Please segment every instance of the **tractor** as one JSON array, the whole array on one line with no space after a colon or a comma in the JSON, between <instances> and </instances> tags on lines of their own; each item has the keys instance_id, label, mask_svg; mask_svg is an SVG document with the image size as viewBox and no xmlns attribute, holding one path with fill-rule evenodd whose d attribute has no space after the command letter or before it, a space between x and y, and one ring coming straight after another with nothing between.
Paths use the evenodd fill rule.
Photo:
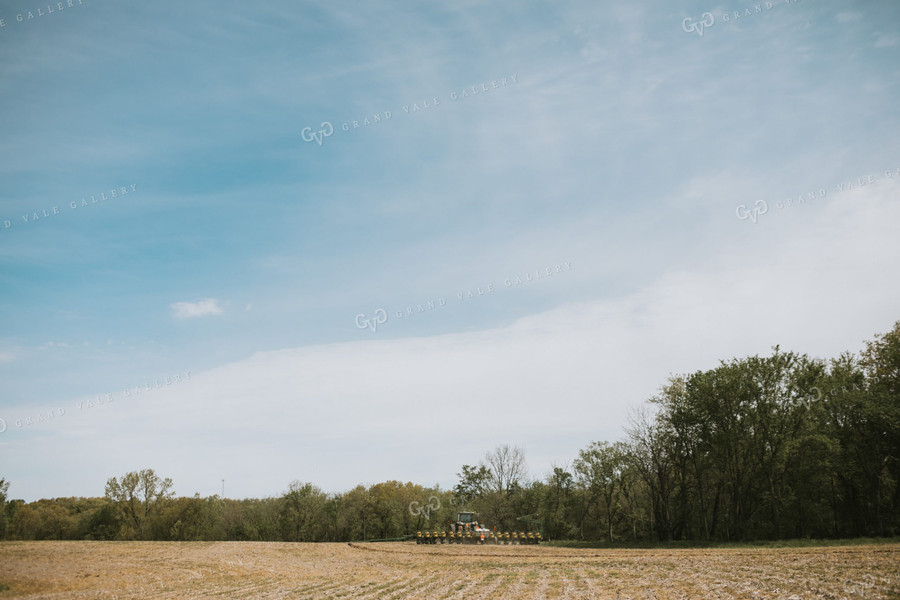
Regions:
<instances>
[{"instance_id":1,"label":"tractor","mask_svg":"<svg viewBox=\"0 0 900 600\"><path fill-rule=\"evenodd\" d=\"M450 523L449 531L419 531L416 535L416 544L435 544L439 543L460 544L539 544L543 538L540 532L495 532L477 521L477 513L470 511L462 511L457 513L456 521ZM521 519L531 524L537 524L538 521L526 518Z\"/></svg>"}]
</instances>

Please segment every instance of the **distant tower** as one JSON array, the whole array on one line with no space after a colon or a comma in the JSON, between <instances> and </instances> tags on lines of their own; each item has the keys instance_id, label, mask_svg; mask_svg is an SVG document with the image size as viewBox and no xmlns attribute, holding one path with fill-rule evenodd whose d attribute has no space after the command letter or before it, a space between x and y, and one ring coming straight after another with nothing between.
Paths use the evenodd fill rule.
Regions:
<instances>
[{"instance_id":1,"label":"distant tower","mask_svg":"<svg viewBox=\"0 0 900 600\"><path fill-rule=\"evenodd\" d=\"M226 497L225 496L225 480L224 478L220 481L222 481L222 498Z\"/></svg>"}]
</instances>

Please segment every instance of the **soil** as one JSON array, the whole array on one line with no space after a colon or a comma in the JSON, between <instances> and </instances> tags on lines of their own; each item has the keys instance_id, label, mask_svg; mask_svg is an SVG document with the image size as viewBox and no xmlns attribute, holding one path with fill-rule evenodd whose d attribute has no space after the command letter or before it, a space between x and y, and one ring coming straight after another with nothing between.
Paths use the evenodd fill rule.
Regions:
<instances>
[{"instance_id":1,"label":"soil","mask_svg":"<svg viewBox=\"0 0 900 600\"><path fill-rule=\"evenodd\" d=\"M771 549L585 550L534 546L423 546L412 543L319 544L224 542L173 543L161 542L0 542L0 591L0 598L61 599L215 598L220 599L467 599L473 598L522 599L613 599L774 598L791 600L813 598L900 598L900 545L853 546Z\"/></svg>"}]
</instances>

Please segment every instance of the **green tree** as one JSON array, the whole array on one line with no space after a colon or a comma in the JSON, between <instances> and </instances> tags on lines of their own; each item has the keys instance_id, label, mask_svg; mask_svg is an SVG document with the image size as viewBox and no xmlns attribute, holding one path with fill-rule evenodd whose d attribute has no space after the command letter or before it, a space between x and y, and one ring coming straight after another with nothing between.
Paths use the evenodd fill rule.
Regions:
<instances>
[{"instance_id":1,"label":"green tree","mask_svg":"<svg viewBox=\"0 0 900 600\"><path fill-rule=\"evenodd\" d=\"M626 446L619 442L612 444L604 442L592 442L586 449L579 451L579 455L573 465L579 485L586 491L591 505L599 504L601 517L605 522L604 530L608 541L613 541L613 526L618 519L621 508L621 496L623 488L623 476L626 472L629 458Z\"/></svg>"},{"instance_id":2,"label":"green tree","mask_svg":"<svg viewBox=\"0 0 900 600\"><path fill-rule=\"evenodd\" d=\"M155 531L156 538L183 541L219 540L226 539L223 516L225 511L225 501L216 495L204 498L197 493L191 498L177 498L167 503L156 520L157 524Z\"/></svg>"},{"instance_id":3,"label":"green tree","mask_svg":"<svg viewBox=\"0 0 900 600\"><path fill-rule=\"evenodd\" d=\"M126 523L131 527L132 533L140 539L147 539L150 529L150 521L152 517L158 514L164 503L173 496L171 490L172 480L168 478L160 479L152 469L146 469L140 471L127 473L120 478L112 477L107 481L105 489L105 497L117 505L124 515Z\"/></svg>"},{"instance_id":4,"label":"green tree","mask_svg":"<svg viewBox=\"0 0 900 600\"><path fill-rule=\"evenodd\" d=\"M486 454L478 470L479 475L486 472L484 493L480 504L483 508L481 520L505 529L513 529L519 527L516 518L519 510L516 505L523 491L523 484L527 473L525 456L523 448L502 444Z\"/></svg>"},{"instance_id":5,"label":"green tree","mask_svg":"<svg viewBox=\"0 0 900 600\"><path fill-rule=\"evenodd\" d=\"M324 511L327 495L320 489L311 483L306 483L295 481L289 485L289 489L282 497L282 504L280 515L284 541L302 542L321 541L321 536L324 529Z\"/></svg>"},{"instance_id":6,"label":"green tree","mask_svg":"<svg viewBox=\"0 0 900 600\"><path fill-rule=\"evenodd\" d=\"M546 476L546 481L543 487L543 495L541 512L544 516L545 535L549 538L564 539L576 537L577 533L571 526L571 520L575 510L574 506L576 497L574 477L567 466L554 465L551 472Z\"/></svg>"},{"instance_id":7,"label":"green tree","mask_svg":"<svg viewBox=\"0 0 900 600\"><path fill-rule=\"evenodd\" d=\"M678 517L688 528L695 510L689 508L697 496L704 533L708 534L718 520L719 498L725 497L726 537L741 539L756 536L782 537L783 513L792 497L791 483L786 476L792 445L803 428L804 414L800 407L803 390L797 381L809 379L809 375L821 369L821 365L803 356L782 352L775 346L773 356L762 358L756 356L724 362L714 370L696 373L687 378L684 386L670 385L657 401L664 407L660 417L672 432L671 447L676 465L679 505ZM708 511L710 486L715 490L712 520Z\"/></svg>"},{"instance_id":8,"label":"green tree","mask_svg":"<svg viewBox=\"0 0 900 600\"><path fill-rule=\"evenodd\" d=\"M119 539L123 528L122 511L113 503L107 502L88 517L86 537L95 540L115 540Z\"/></svg>"},{"instance_id":9,"label":"green tree","mask_svg":"<svg viewBox=\"0 0 900 600\"><path fill-rule=\"evenodd\" d=\"M342 540L356 540L369 539L377 536L374 509L374 504L368 489L364 485L359 485L342 495L338 504L336 521L337 521L339 535Z\"/></svg>"},{"instance_id":10,"label":"green tree","mask_svg":"<svg viewBox=\"0 0 900 600\"><path fill-rule=\"evenodd\" d=\"M642 407L631 416L627 432L629 439L631 463L634 469L646 486L649 498L649 524L654 540L672 540L672 500L676 479L672 440L674 433L664 420L655 420L648 410Z\"/></svg>"},{"instance_id":11,"label":"green tree","mask_svg":"<svg viewBox=\"0 0 900 600\"><path fill-rule=\"evenodd\" d=\"M8 522L7 515L7 503L8 491L10 483L3 478L0 478L0 540L6 539Z\"/></svg>"},{"instance_id":12,"label":"green tree","mask_svg":"<svg viewBox=\"0 0 900 600\"><path fill-rule=\"evenodd\" d=\"M876 336L874 340L867 342L860 363L865 373L868 392L862 412L866 420L867 443L869 447L865 455L865 474L871 507L874 517L874 531L879 535L896 535L900 528L900 320L890 332Z\"/></svg>"},{"instance_id":13,"label":"green tree","mask_svg":"<svg viewBox=\"0 0 900 600\"><path fill-rule=\"evenodd\" d=\"M487 467L482 464L477 466L463 465L460 473L457 473L458 483L454 488L454 492L458 502L464 505L473 500L484 497L489 488L491 475Z\"/></svg>"}]
</instances>

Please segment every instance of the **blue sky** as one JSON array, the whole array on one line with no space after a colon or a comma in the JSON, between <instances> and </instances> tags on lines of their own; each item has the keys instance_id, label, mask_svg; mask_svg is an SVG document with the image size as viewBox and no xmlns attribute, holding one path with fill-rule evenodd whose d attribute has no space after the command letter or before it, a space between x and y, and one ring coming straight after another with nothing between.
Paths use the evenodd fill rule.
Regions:
<instances>
[{"instance_id":1,"label":"blue sky","mask_svg":"<svg viewBox=\"0 0 900 600\"><path fill-rule=\"evenodd\" d=\"M295 478L335 491L391 478L452 487L456 472L502 442L524 446L534 478L571 459L593 439L620 439L630 410L657 391L670 375L713 367L719 359L768 352L774 344L824 359L851 350L900 319L898 277L900 197L900 4L873 1L719 2L386 2L190 2L177 6L90 0L67 6L0 0L0 472L15 499L101 494L106 478L146 467L173 478L180 494L225 492L234 497L277 495ZM480 422L450 433L463 416Z\"/></svg>"}]
</instances>

